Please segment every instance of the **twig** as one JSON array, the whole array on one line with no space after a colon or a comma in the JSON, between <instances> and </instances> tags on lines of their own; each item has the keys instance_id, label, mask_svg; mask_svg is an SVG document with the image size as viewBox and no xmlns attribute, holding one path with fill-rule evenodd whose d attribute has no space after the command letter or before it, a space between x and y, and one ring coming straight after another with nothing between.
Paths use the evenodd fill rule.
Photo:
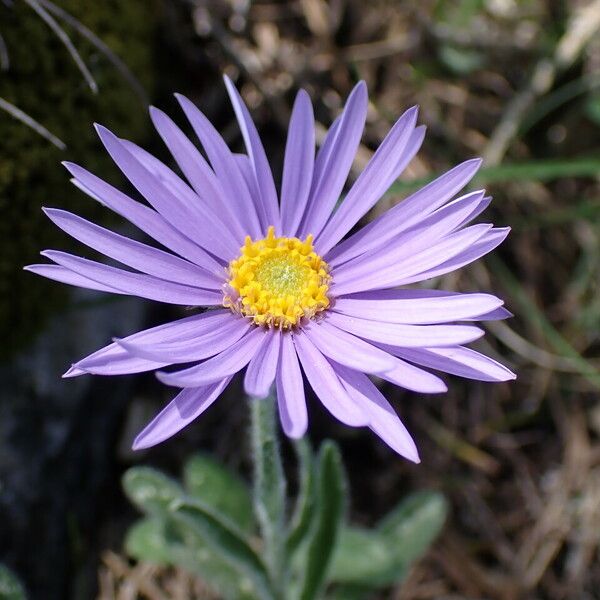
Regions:
<instances>
[{"instance_id":1,"label":"twig","mask_svg":"<svg viewBox=\"0 0 600 600\"><path fill-rule=\"evenodd\" d=\"M142 85L122 60L92 31L66 11L49 0L37 0L48 12L52 13L64 21L72 27L102 53L113 65L134 90L144 105L149 104L148 97Z\"/></svg>"},{"instance_id":2,"label":"twig","mask_svg":"<svg viewBox=\"0 0 600 600\"><path fill-rule=\"evenodd\" d=\"M551 353L532 343L518 334L506 324L501 322L490 322L485 325L492 333L508 347L516 353L531 363L543 368L555 371L570 373L579 373L580 369L568 358Z\"/></svg>"},{"instance_id":3,"label":"twig","mask_svg":"<svg viewBox=\"0 0 600 600\"><path fill-rule=\"evenodd\" d=\"M489 476L493 476L499 472L501 465L496 459L486 452L468 442L437 421L427 416L423 412L422 419L425 427L428 434L437 445L444 449L449 451L457 458L477 469Z\"/></svg>"},{"instance_id":4,"label":"twig","mask_svg":"<svg viewBox=\"0 0 600 600\"><path fill-rule=\"evenodd\" d=\"M139 563L136 567L131 567L124 558L111 551L106 551L102 558L105 565L118 579L126 580L128 584L143 596L151 600L166 600L166 597L161 590L154 579L158 568L147 563Z\"/></svg>"},{"instance_id":5,"label":"twig","mask_svg":"<svg viewBox=\"0 0 600 600\"><path fill-rule=\"evenodd\" d=\"M348 61L363 61L383 58L406 52L416 47L418 40L417 36L413 35L402 35L397 37L387 39L368 43L354 45L343 48L342 53L344 59Z\"/></svg>"},{"instance_id":6,"label":"twig","mask_svg":"<svg viewBox=\"0 0 600 600\"><path fill-rule=\"evenodd\" d=\"M12 117L28 126L37 133L49 141L61 150L66 150L66 144L27 114L15 106L2 98L0 98L0 110L3 110L12 116Z\"/></svg>"},{"instance_id":7,"label":"twig","mask_svg":"<svg viewBox=\"0 0 600 600\"><path fill-rule=\"evenodd\" d=\"M36 0L23 0L31 9L35 11L38 15L51 29L64 45L79 69L91 90L94 94L98 92L98 87L96 82L80 55L67 34L47 10Z\"/></svg>"}]
</instances>

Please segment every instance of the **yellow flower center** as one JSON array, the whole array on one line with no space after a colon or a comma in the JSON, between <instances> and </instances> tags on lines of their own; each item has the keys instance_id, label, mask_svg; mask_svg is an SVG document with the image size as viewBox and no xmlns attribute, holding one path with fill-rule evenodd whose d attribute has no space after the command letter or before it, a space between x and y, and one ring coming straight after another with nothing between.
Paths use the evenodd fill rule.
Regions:
<instances>
[{"instance_id":1,"label":"yellow flower center","mask_svg":"<svg viewBox=\"0 0 600 600\"><path fill-rule=\"evenodd\" d=\"M274 227L270 226L266 238L254 242L248 235L238 257L229 264L229 279L223 303L227 307L245 316L252 318L255 324L286 329L298 325L303 318L312 318L316 314L330 306L327 294L330 278L328 265L313 249L313 236L309 234L304 242L298 238L276 237Z\"/></svg>"}]
</instances>

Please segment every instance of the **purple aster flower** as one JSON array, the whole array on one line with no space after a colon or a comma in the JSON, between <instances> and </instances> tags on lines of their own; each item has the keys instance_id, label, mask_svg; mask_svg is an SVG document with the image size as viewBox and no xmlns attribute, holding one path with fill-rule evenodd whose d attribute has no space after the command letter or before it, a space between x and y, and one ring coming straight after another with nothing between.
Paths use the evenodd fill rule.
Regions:
<instances>
[{"instance_id":1,"label":"purple aster flower","mask_svg":"<svg viewBox=\"0 0 600 600\"><path fill-rule=\"evenodd\" d=\"M515 375L499 363L465 346L484 334L472 321L502 319L510 315L496 296L480 293L465 294L405 287L456 270L491 251L506 238L509 228L495 228L490 224L470 224L491 202L480 190L452 199L472 178L482 162L470 159L444 174L348 237L349 232L382 196L416 154L423 140L425 128L417 125L416 106L401 116L336 210L364 128L368 99L364 81L355 87L316 155L313 111L307 92L299 91L290 121L279 200L265 152L247 109L230 80L225 80L243 136L247 154L233 154L205 116L186 97L176 96L206 154L207 160L167 115L153 107L150 112L153 123L183 173L185 180L144 150L97 125L97 131L110 156L148 204L140 203L72 162L65 164L78 188L135 225L161 245L161 249L125 237L63 210L44 209L57 226L79 241L130 268L122 269L54 250L41 252L53 263L25 267L45 277L76 286L208 310L119 339L74 364L64 376L129 374L180 365L178 369L156 373L161 381L182 390L137 436L133 448L148 448L174 435L211 406L237 372L245 368L244 387L250 397L265 398L275 382L282 428L294 439L304 435L308 422L302 372L322 403L338 420L350 426L368 426L399 454L418 463L416 445L391 406L367 375L373 375L417 393L441 393L448 388L430 369L482 381L506 381Z\"/></svg>"}]
</instances>

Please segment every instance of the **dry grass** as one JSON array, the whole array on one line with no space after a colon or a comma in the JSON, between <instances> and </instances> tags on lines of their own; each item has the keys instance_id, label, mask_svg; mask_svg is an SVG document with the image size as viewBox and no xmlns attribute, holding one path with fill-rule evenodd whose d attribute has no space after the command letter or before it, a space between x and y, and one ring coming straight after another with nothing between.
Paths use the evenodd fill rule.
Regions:
<instances>
[{"instance_id":1,"label":"dry grass","mask_svg":"<svg viewBox=\"0 0 600 600\"><path fill-rule=\"evenodd\" d=\"M170 569L148 564L131 565L126 559L108 550L102 557L102 565L99 576L99 591L98 600L134 600L138 599L155 600L189 600L193 598L197 600L217 600L217 597L198 580L180 569Z\"/></svg>"}]
</instances>

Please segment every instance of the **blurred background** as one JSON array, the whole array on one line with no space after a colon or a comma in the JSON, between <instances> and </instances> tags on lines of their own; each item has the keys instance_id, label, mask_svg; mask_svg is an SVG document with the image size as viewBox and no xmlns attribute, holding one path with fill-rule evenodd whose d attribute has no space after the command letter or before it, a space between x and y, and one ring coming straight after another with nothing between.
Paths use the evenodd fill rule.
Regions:
<instances>
[{"instance_id":1,"label":"blurred background","mask_svg":"<svg viewBox=\"0 0 600 600\"><path fill-rule=\"evenodd\" d=\"M130 452L133 436L172 395L149 374L118 378L59 378L71 363L118 337L181 315L178 309L129 298L110 297L49 282L22 271L44 248L77 249L42 213L41 206L61 207L126 232L124 225L73 187L59 161L72 159L119 186L125 185L96 138L91 123L97 121L170 161L146 115L149 101L167 111L186 129L171 92L180 91L195 101L236 149L242 143L221 79L223 71L233 78L250 107L279 180L287 125L295 91L303 86L313 98L321 138L357 79L365 79L370 91L369 118L354 173L358 173L396 118L408 107L419 103L428 134L420 154L370 217L396 203L417 186L464 159L483 155L485 164L473 185L487 188L496 198L484 219L513 229L509 238L491 257L432 283L444 289L489 291L505 298L514 319L490 324L482 349L510 364L519 376L513 384L488 384L449 378L449 394L429 397L382 386L417 441L423 461L418 467L402 460L368 432L338 426L314 400L310 406L312 440L332 437L340 442L352 489L352 519L369 526L408 492L430 488L444 493L452 507L443 533L426 557L411 569L403 585L380 597L398 600L441 599L600 599L600 97L600 1L594 0L294 0L289 2L227 0L0 0L0 556L22 579L32 599L188 598L195 584L185 572L130 562L123 550L123 535L137 514L121 492L120 475L133 464L149 464L177 475L183 459L201 447L247 477L250 460L243 446L248 415L239 387L234 386L201 420L153 451Z\"/></svg>"}]
</instances>

